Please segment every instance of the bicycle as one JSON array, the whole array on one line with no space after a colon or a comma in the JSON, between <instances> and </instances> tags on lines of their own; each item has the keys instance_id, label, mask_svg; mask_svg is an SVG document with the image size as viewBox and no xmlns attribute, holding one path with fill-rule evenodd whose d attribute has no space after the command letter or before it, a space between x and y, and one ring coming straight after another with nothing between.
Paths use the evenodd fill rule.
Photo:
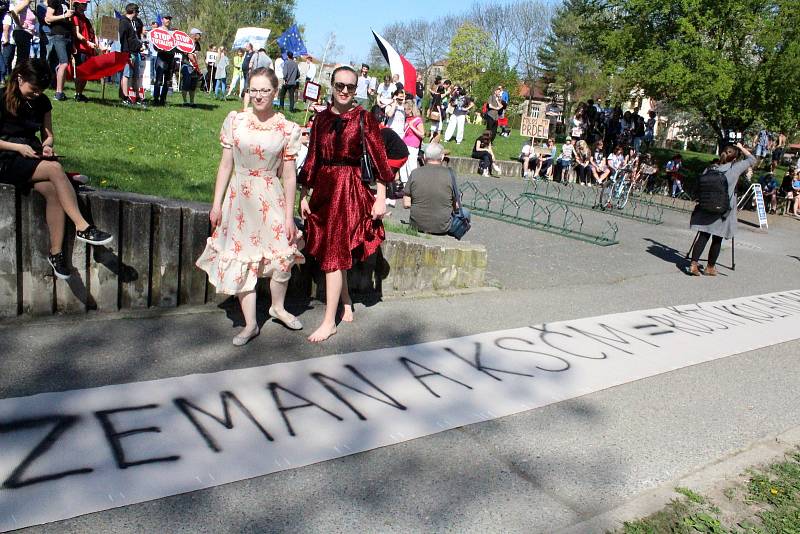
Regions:
<instances>
[{"instance_id":1,"label":"bicycle","mask_svg":"<svg viewBox=\"0 0 800 534\"><path fill-rule=\"evenodd\" d=\"M630 194L632 182L631 178L632 174L631 166L627 165L618 169L605 180L601 186L599 201L596 206L602 210L612 208L623 209L628 201Z\"/></svg>"}]
</instances>

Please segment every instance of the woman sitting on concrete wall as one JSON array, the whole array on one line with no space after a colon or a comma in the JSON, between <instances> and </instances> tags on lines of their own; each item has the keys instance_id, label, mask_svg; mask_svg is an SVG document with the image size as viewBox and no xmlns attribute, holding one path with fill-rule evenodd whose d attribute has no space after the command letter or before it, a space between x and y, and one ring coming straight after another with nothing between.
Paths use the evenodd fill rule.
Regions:
<instances>
[{"instance_id":1,"label":"woman sitting on concrete wall","mask_svg":"<svg viewBox=\"0 0 800 534\"><path fill-rule=\"evenodd\" d=\"M55 154L50 99L42 93L50 84L50 72L47 64L38 60L24 60L19 63L12 72L6 88L0 89L0 182L12 184L27 194L32 187L46 199L46 219L50 236L50 253L48 260L58 278L65 279L70 277L71 271L62 251L65 227L65 215L72 220L77 230L76 239L94 245L103 245L112 241L112 236L90 225L80 213L75 192Z\"/></svg>"}]
</instances>

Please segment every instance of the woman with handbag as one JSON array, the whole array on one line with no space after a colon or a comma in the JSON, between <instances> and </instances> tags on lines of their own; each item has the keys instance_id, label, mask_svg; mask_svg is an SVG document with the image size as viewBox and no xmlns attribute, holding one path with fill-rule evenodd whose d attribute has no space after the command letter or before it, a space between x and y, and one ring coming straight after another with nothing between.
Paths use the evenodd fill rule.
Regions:
<instances>
[{"instance_id":1,"label":"woman with handbag","mask_svg":"<svg viewBox=\"0 0 800 534\"><path fill-rule=\"evenodd\" d=\"M302 186L300 205L301 215L306 221L307 245L305 252L316 259L325 275L326 289L326 307L322 324L307 338L312 342L322 342L336 333L336 317L339 303L343 304L342 322L353 321L353 309L347 286L346 271L352 267L353 257L364 260L376 251L386 236L381 220L386 211L386 185L393 180L377 121L354 101L358 78L356 71L346 65L334 69L331 78L333 101L330 107L317 115L311 132L308 155L298 180ZM372 179L376 180L377 196L370 191L368 182Z\"/></svg>"},{"instance_id":2,"label":"woman with handbag","mask_svg":"<svg viewBox=\"0 0 800 534\"><path fill-rule=\"evenodd\" d=\"M444 112L443 100L445 93L444 86L440 84L435 87L435 92L431 91L431 99L427 117L431 121L430 134L430 141L432 142L437 133L441 134Z\"/></svg>"}]
</instances>

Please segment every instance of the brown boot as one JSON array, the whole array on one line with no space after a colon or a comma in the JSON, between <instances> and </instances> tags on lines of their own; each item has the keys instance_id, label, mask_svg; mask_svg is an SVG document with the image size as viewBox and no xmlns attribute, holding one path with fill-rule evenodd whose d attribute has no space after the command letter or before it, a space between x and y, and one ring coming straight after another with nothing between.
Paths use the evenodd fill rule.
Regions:
<instances>
[{"instance_id":1,"label":"brown boot","mask_svg":"<svg viewBox=\"0 0 800 534\"><path fill-rule=\"evenodd\" d=\"M705 275L710 276L717 276L717 271L714 265L708 264L705 270Z\"/></svg>"},{"instance_id":2,"label":"brown boot","mask_svg":"<svg viewBox=\"0 0 800 534\"><path fill-rule=\"evenodd\" d=\"M692 261L690 266L689 273L690 275L695 276L701 276L701 274L698 263L693 261Z\"/></svg>"}]
</instances>

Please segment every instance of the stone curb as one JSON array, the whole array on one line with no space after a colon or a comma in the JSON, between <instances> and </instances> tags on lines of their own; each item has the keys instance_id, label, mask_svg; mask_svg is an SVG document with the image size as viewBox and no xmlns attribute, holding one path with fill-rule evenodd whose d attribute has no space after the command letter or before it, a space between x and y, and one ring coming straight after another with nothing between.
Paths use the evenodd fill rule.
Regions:
<instances>
[{"instance_id":1,"label":"stone curb","mask_svg":"<svg viewBox=\"0 0 800 534\"><path fill-rule=\"evenodd\" d=\"M768 436L742 449L649 491L645 492L616 508L565 528L555 531L561 534L579 534L602 533L621 528L625 521L632 521L646 517L660 510L672 500L677 498L681 495L675 492L675 487L685 487L704 495L713 489L727 485L739 478L742 473L751 467L772 463L780 460L791 450L800 445L800 425L778 434Z\"/></svg>"}]
</instances>

